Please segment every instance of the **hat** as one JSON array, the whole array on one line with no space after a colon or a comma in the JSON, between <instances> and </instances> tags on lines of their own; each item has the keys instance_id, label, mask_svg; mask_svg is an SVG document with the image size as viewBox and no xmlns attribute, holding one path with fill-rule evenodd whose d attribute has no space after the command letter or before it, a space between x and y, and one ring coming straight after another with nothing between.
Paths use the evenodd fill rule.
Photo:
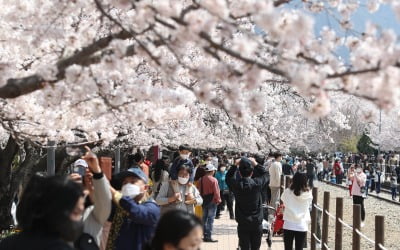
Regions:
<instances>
[{"instance_id":1,"label":"hat","mask_svg":"<svg viewBox=\"0 0 400 250\"><path fill-rule=\"evenodd\" d=\"M118 177L122 178L123 179L129 176L132 176L137 177L141 179L146 183L144 184L148 184L148 178L144 172L139 168L135 167L131 168L128 169L128 170L121 172L120 172Z\"/></svg>"},{"instance_id":2,"label":"hat","mask_svg":"<svg viewBox=\"0 0 400 250\"><path fill-rule=\"evenodd\" d=\"M88 165L86 161L82 159L79 159L74 162L74 167L81 166L85 167L86 169L88 166Z\"/></svg>"},{"instance_id":3,"label":"hat","mask_svg":"<svg viewBox=\"0 0 400 250\"><path fill-rule=\"evenodd\" d=\"M217 170L215 166L212 164L207 164L205 168L205 170L206 172L215 171Z\"/></svg>"}]
</instances>

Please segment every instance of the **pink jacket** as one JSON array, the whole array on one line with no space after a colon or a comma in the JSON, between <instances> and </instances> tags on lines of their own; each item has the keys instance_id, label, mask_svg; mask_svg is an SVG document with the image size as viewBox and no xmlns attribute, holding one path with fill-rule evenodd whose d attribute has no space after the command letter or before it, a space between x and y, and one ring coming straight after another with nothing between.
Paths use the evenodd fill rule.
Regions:
<instances>
[{"instance_id":1,"label":"pink jacket","mask_svg":"<svg viewBox=\"0 0 400 250\"><path fill-rule=\"evenodd\" d=\"M366 177L365 173L361 172L363 173L355 173L353 178L352 179L352 195L358 196L362 196L363 195L360 191L360 186L365 186L366 181Z\"/></svg>"}]
</instances>

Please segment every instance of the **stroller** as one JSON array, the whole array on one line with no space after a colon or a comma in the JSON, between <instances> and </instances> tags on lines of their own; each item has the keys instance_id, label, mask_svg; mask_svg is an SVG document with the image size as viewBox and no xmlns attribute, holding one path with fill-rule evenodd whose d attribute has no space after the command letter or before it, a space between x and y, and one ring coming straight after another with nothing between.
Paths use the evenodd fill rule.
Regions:
<instances>
[{"instance_id":1,"label":"stroller","mask_svg":"<svg viewBox=\"0 0 400 250\"><path fill-rule=\"evenodd\" d=\"M284 225L283 215L284 209L285 207L283 203L280 203L277 208L274 214L274 217L272 221L272 225L271 226L273 230L272 232L272 236L279 235L277 236L281 236L283 233L283 223Z\"/></svg>"},{"instance_id":2,"label":"stroller","mask_svg":"<svg viewBox=\"0 0 400 250\"><path fill-rule=\"evenodd\" d=\"M263 233L264 234L266 235L266 241L269 248L271 248L272 244L272 234L273 222L274 218L273 214L275 214L276 209L273 207L263 204L263 206L264 218L262 223Z\"/></svg>"}]
</instances>

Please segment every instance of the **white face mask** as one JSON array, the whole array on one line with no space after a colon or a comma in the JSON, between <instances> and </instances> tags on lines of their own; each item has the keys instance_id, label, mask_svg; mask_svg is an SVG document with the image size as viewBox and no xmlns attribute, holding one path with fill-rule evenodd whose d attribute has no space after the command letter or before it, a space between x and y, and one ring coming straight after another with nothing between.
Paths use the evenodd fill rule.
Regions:
<instances>
[{"instance_id":1,"label":"white face mask","mask_svg":"<svg viewBox=\"0 0 400 250\"><path fill-rule=\"evenodd\" d=\"M222 172L224 172L226 169L226 167L221 167L220 170Z\"/></svg>"},{"instance_id":2,"label":"white face mask","mask_svg":"<svg viewBox=\"0 0 400 250\"><path fill-rule=\"evenodd\" d=\"M178 177L178 182L182 185L184 185L188 183L189 179L189 178Z\"/></svg>"},{"instance_id":3,"label":"white face mask","mask_svg":"<svg viewBox=\"0 0 400 250\"><path fill-rule=\"evenodd\" d=\"M190 154L180 154L180 157L185 160L188 159Z\"/></svg>"},{"instance_id":4,"label":"white face mask","mask_svg":"<svg viewBox=\"0 0 400 250\"><path fill-rule=\"evenodd\" d=\"M140 187L136 185L129 183L127 183L122 187L121 192L123 196L127 196L133 199L140 194L141 194Z\"/></svg>"},{"instance_id":5,"label":"white face mask","mask_svg":"<svg viewBox=\"0 0 400 250\"><path fill-rule=\"evenodd\" d=\"M362 171L362 169L361 168L357 168L356 171L357 173L361 173Z\"/></svg>"}]
</instances>

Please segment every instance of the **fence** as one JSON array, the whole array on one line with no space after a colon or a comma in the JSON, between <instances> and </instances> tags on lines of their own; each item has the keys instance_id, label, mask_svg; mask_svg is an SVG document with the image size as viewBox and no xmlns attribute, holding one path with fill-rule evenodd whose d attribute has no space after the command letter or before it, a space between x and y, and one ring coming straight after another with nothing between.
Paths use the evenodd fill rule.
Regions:
<instances>
[{"instance_id":1,"label":"fence","mask_svg":"<svg viewBox=\"0 0 400 250\"><path fill-rule=\"evenodd\" d=\"M387 250L384 246L384 216L375 216L375 240L370 239L360 231L361 221L361 206L357 204L353 204L353 217L352 226L343 221L343 197L336 197L336 214L332 215L330 212L330 192L324 192L323 203L323 209L318 204L318 189L314 187L312 191L313 195L311 221L311 250L316 250L317 241L321 246L322 250L330 249L328 240L329 226L330 219L335 220L335 250L339 250L342 249L343 237L343 226L348 230L352 231L352 250L361 250L361 238L374 245L376 250ZM317 236L318 226L320 219L318 214L322 214L322 235L319 239Z\"/></svg>"},{"instance_id":2,"label":"fence","mask_svg":"<svg viewBox=\"0 0 400 250\"><path fill-rule=\"evenodd\" d=\"M379 167L381 170L384 177L382 180L382 181L386 181L390 180L391 175L399 165L397 164L384 164L378 163L368 162L368 166L375 168L375 169ZM347 172L347 169L354 163L343 163L343 167L346 172ZM359 164L363 167L367 166L362 162Z\"/></svg>"}]
</instances>

